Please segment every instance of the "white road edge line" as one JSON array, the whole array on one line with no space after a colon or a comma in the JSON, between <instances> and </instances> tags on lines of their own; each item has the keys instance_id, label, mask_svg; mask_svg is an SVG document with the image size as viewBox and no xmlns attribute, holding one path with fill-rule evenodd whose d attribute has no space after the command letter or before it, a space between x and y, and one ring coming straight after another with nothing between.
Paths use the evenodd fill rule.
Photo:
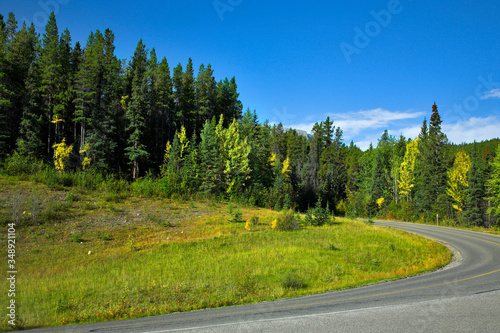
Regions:
<instances>
[{"instance_id":1,"label":"white road edge line","mask_svg":"<svg viewBox=\"0 0 500 333\"><path fill-rule=\"evenodd\" d=\"M333 312L324 313L307 315L295 316L276 318L265 319L245 321L213 325L203 326L186 328L172 329L158 331L154 331L142 332L145 333L159 333L174 332L194 330L211 328L236 325L245 324L274 321L287 320L302 318L315 317L341 314L357 312L364 311L376 310L378 309L385 308L388 306L380 306L376 307L357 309Z\"/></svg>"}]
</instances>

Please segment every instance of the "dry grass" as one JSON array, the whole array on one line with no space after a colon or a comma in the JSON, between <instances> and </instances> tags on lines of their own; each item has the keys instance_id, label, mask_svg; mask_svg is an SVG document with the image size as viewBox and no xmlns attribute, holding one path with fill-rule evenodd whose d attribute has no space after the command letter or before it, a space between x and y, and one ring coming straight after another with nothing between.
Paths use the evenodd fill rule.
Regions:
<instances>
[{"instance_id":1,"label":"dry grass","mask_svg":"<svg viewBox=\"0 0 500 333\"><path fill-rule=\"evenodd\" d=\"M42 327L128 318L261 301L346 288L383 279L391 279L441 267L451 259L449 251L439 244L395 230L381 228L347 219L331 226L309 227L289 232L271 230L271 225L279 213L273 211L210 201L178 201L130 196L113 201L104 193L73 190L53 191L43 186L0 177L2 215L4 219L18 218L17 244L18 288L16 303L20 305L17 313L24 323L25 328ZM244 221L253 220L251 231L245 230L245 223L230 223L235 210L240 210ZM36 207L38 218L29 217L30 207ZM6 243L6 227L2 227L2 245ZM33 206L33 196L40 198L37 205ZM0 329L11 328L4 321ZM5 280L0 283L1 288L7 287ZM6 258L0 266L5 271ZM6 299L0 306L6 306Z\"/></svg>"}]
</instances>

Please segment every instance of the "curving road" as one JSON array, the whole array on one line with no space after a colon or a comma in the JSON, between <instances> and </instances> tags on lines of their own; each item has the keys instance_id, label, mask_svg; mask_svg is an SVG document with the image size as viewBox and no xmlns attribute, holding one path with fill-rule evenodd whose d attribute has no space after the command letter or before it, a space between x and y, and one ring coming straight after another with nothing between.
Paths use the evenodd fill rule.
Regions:
<instances>
[{"instance_id":1,"label":"curving road","mask_svg":"<svg viewBox=\"0 0 500 333\"><path fill-rule=\"evenodd\" d=\"M395 222L377 221L378 225L400 229L444 242L454 249L457 260L445 269L428 274L359 288L304 297L256 304L120 321L46 329L33 330L33 332L85 332L122 333L133 332L152 333L177 332L362 332L500 332L500 237L486 234L434 226Z\"/></svg>"}]
</instances>

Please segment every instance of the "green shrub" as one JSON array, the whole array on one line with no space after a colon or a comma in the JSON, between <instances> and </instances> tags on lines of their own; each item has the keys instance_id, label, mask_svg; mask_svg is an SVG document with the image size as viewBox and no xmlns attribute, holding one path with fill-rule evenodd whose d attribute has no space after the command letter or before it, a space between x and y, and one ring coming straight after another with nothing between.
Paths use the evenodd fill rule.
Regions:
<instances>
[{"instance_id":1,"label":"green shrub","mask_svg":"<svg viewBox=\"0 0 500 333\"><path fill-rule=\"evenodd\" d=\"M77 243L83 242L82 234L79 232L77 231L70 234L72 242Z\"/></svg>"},{"instance_id":2,"label":"green shrub","mask_svg":"<svg viewBox=\"0 0 500 333\"><path fill-rule=\"evenodd\" d=\"M31 175L35 174L44 169L44 165L43 161L36 159L32 157L22 155L15 151L14 154L6 159L3 166L4 172L10 175Z\"/></svg>"},{"instance_id":3,"label":"green shrub","mask_svg":"<svg viewBox=\"0 0 500 333\"><path fill-rule=\"evenodd\" d=\"M132 191L135 196L152 197L159 197L164 196L164 194L161 181L158 181L149 176L138 180L132 183L131 186Z\"/></svg>"},{"instance_id":4,"label":"green shrub","mask_svg":"<svg viewBox=\"0 0 500 333\"><path fill-rule=\"evenodd\" d=\"M345 203L344 200L341 200L336 206L336 212L341 216L345 216L347 208Z\"/></svg>"},{"instance_id":5,"label":"green shrub","mask_svg":"<svg viewBox=\"0 0 500 333\"><path fill-rule=\"evenodd\" d=\"M253 225L254 225L254 226L259 224L259 217L255 215L251 215L253 216L250 219L250 224Z\"/></svg>"},{"instance_id":6,"label":"green shrub","mask_svg":"<svg viewBox=\"0 0 500 333\"><path fill-rule=\"evenodd\" d=\"M329 244L328 249L328 250L333 251L338 251L339 249L338 247L333 244Z\"/></svg>"},{"instance_id":7,"label":"green shrub","mask_svg":"<svg viewBox=\"0 0 500 333\"><path fill-rule=\"evenodd\" d=\"M233 212L231 219L229 221L233 223L241 223L246 222L243 219L243 215L241 211L238 208L237 210Z\"/></svg>"},{"instance_id":8,"label":"green shrub","mask_svg":"<svg viewBox=\"0 0 500 333\"><path fill-rule=\"evenodd\" d=\"M310 209L308 209L305 214L303 221L305 226L309 226L313 225L313 221L312 210Z\"/></svg>"},{"instance_id":9,"label":"green shrub","mask_svg":"<svg viewBox=\"0 0 500 333\"><path fill-rule=\"evenodd\" d=\"M314 209L308 211L309 217L306 213L307 222L311 225L316 226L321 226L326 224L330 224L334 222L334 217L332 216L327 204L327 208L323 208L321 203L321 199L318 199L318 200Z\"/></svg>"},{"instance_id":10,"label":"green shrub","mask_svg":"<svg viewBox=\"0 0 500 333\"><path fill-rule=\"evenodd\" d=\"M70 193L67 193L66 197L66 201L69 203L73 203L78 201L79 200L77 196L72 192L68 192Z\"/></svg>"},{"instance_id":11,"label":"green shrub","mask_svg":"<svg viewBox=\"0 0 500 333\"><path fill-rule=\"evenodd\" d=\"M286 289L293 289L293 290L297 289L306 288L307 286L302 277L301 277L295 272L290 272L283 278L282 283L282 287Z\"/></svg>"},{"instance_id":12,"label":"green shrub","mask_svg":"<svg viewBox=\"0 0 500 333\"><path fill-rule=\"evenodd\" d=\"M103 235L102 233L99 237L99 239L103 240L104 241L111 241L112 239L112 238L109 234L105 233Z\"/></svg>"},{"instance_id":13,"label":"green shrub","mask_svg":"<svg viewBox=\"0 0 500 333\"><path fill-rule=\"evenodd\" d=\"M90 169L84 171L72 173L74 186L83 190L97 190L106 180L100 171L94 169Z\"/></svg>"},{"instance_id":14,"label":"green shrub","mask_svg":"<svg viewBox=\"0 0 500 333\"><path fill-rule=\"evenodd\" d=\"M277 218L273 221L272 225L272 229L277 230L284 231L288 231L297 230L299 227L298 221L291 210L289 211L280 213Z\"/></svg>"}]
</instances>

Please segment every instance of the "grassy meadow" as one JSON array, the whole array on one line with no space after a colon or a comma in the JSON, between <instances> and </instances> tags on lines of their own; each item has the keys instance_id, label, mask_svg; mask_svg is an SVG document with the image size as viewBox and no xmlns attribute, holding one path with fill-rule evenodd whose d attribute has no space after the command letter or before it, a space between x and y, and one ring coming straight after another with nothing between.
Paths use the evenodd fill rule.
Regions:
<instances>
[{"instance_id":1,"label":"grassy meadow","mask_svg":"<svg viewBox=\"0 0 500 333\"><path fill-rule=\"evenodd\" d=\"M335 222L321 227L304 226L294 231L277 231L270 228L280 212L212 201L185 201L146 197L132 192L126 194L99 189L87 190L76 187L48 187L43 184L0 175L0 211L2 254L0 268L7 272L7 222L16 221L16 265L18 271L16 293L18 328L32 328L104 321L263 301L353 287L367 283L415 274L443 266L451 259L451 254L444 246L413 235L356 221L336 218ZM13 328L4 319L0 325L1 331ZM1 290L8 290L6 278L0 281ZM8 300L4 295L0 304L5 310ZM253 225L245 227L248 220L252 220ZM235 216L242 218L235 222Z\"/></svg>"}]
</instances>

